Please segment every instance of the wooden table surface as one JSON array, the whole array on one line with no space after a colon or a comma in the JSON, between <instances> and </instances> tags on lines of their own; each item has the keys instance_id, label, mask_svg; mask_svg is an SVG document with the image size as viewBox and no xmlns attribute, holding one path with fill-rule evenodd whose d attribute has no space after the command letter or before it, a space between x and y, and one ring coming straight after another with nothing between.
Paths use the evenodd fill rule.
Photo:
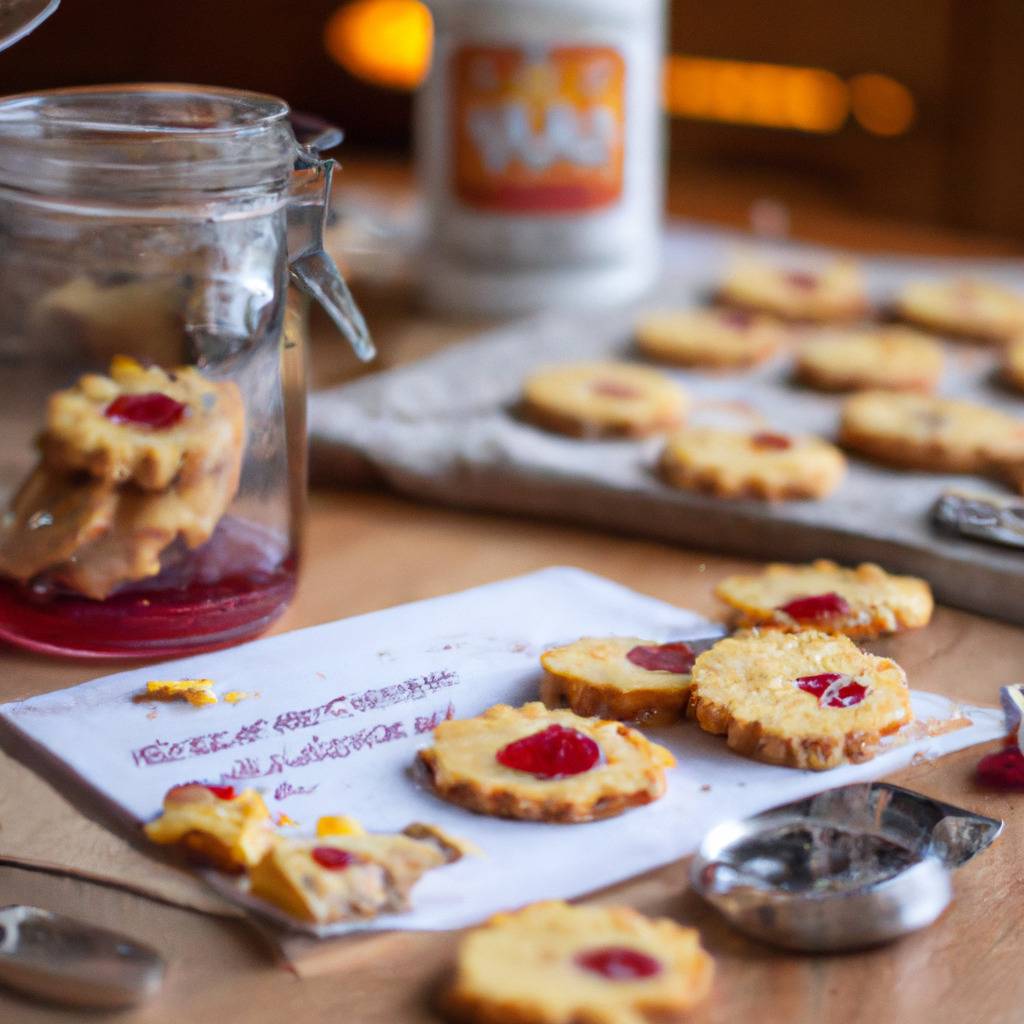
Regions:
<instances>
[{"instance_id":1,"label":"wooden table surface","mask_svg":"<svg viewBox=\"0 0 1024 1024\"><path fill-rule=\"evenodd\" d=\"M899 773L895 780L1008 821L1003 839L957 875L955 903L936 925L891 947L845 956L809 957L780 953L737 936L687 890L681 865L672 865L597 896L698 925L719 967L712 996L691 1018L694 1024L785 1021L789 1024L947 1024L1018 1024L1024 1017L1022 845L1024 798L979 792L971 781L972 766L982 751L976 749ZM711 615L718 612L710 591L717 579L752 563L572 527L423 506L383 493L318 491L312 494L306 563L296 602L274 631L292 629L456 590L556 563L581 566L658 597ZM449 964L455 937L449 934L411 934L350 944L350 954L337 969L300 978L277 964L259 935L244 923L193 913L83 880L0 865L0 904L33 903L117 928L158 947L172 965L163 994L144 1008L117 1015L117 1021L261 1024L281 1021L404 1024L437 1020L429 1009L431 995ZM941 608L928 629L871 645L904 665L913 685L984 703L994 702L997 686L1017 678L1024 663L1024 630ZM831 209L826 239L807 220L805 237L875 248L906 242L905 250L973 254L1014 250L932 231L881 224L873 235L861 219ZM0 653L0 701L55 689L101 674L102 666L51 661L4 649ZM373 300L368 310L389 364L413 357L465 331L427 319L402 304L375 316ZM85 1015L23 1000L0 988L0 1020L7 1024L79 1020ZM706 208L736 223L746 200L741 188L722 211L708 186ZM676 196L674 205L690 214L702 212L699 198ZM335 379L335 362L330 354L318 363L317 379Z\"/></svg>"}]
</instances>

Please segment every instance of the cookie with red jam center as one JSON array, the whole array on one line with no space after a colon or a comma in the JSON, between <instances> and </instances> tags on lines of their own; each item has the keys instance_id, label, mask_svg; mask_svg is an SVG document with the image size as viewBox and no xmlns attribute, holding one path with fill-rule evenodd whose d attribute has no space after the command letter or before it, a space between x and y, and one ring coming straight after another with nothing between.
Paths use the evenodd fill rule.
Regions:
<instances>
[{"instance_id":1,"label":"cookie with red jam center","mask_svg":"<svg viewBox=\"0 0 1024 1024\"><path fill-rule=\"evenodd\" d=\"M650 312L637 321L634 331L637 347L650 358L672 364L718 370L742 369L767 360L788 341L788 331L770 316L734 309L692 309Z\"/></svg>"},{"instance_id":2,"label":"cookie with red jam center","mask_svg":"<svg viewBox=\"0 0 1024 1024\"><path fill-rule=\"evenodd\" d=\"M706 997L713 975L713 961L701 946L698 932L667 919L652 919L623 907L572 906L561 901L535 903L516 912L499 914L465 936L458 947L453 979L442 999L442 1008L450 1018L481 1024L576 1024L583 1021L605 1024L638 1024L675 1021Z\"/></svg>"},{"instance_id":3,"label":"cookie with red jam center","mask_svg":"<svg viewBox=\"0 0 1024 1024\"><path fill-rule=\"evenodd\" d=\"M770 564L760 573L729 576L715 588L716 596L732 609L734 625L738 628L758 627L794 631L810 629L862 638L871 638L928 625L934 605L930 586L923 580L915 577L890 575L874 563L864 563L854 568L844 568L829 560L820 559L806 565Z\"/></svg>"},{"instance_id":4,"label":"cookie with red jam center","mask_svg":"<svg viewBox=\"0 0 1024 1024\"><path fill-rule=\"evenodd\" d=\"M813 631L790 633L767 631L726 638L698 657L692 670L693 690L687 712L706 731L725 736L729 747L758 760L805 769L821 770L868 760L874 756L882 739L914 719L904 671L893 661L861 652L848 637Z\"/></svg>"},{"instance_id":5,"label":"cookie with red jam center","mask_svg":"<svg viewBox=\"0 0 1024 1024\"><path fill-rule=\"evenodd\" d=\"M545 652L540 659L545 672L541 685L542 700L550 707L569 706L576 714L650 724L667 724L683 717L690 688L690 672L694 659L693 653L685 642L663 643L635 637L588 638Z\"/></svg>"},{"instance_id":6,"label":"cookie with red jam center","mask_svg":"<svg viewBox=\"0 0 1024 1024\"><path fill-rule=\"evenodd\" d=\"M667 768L675 764L671 753L619 722L582 717L568 710L550 710L538 701L518 708L498 704L475 718L443 722L433 733L433 746L418 752L418 762L436 793L444 799L477 812L502 817L544 821L581 822L618 815L630 807L652 802L665 793Z\"/></svg>"}]
</instances>

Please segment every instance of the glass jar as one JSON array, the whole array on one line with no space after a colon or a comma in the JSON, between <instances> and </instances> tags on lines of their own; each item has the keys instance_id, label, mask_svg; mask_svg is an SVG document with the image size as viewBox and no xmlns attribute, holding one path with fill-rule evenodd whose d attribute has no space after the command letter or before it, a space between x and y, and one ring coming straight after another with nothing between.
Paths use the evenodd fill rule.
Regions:
<instances>
[{"instance_id":1,"label":"glass jar","mask_svg":"<svg viewBox=\"0 0 1024 1024\"><path fill-rule=\"evenodd\" d=\"M63 90L0 100L0 457L0 638L34 650L82 656L174 655L234 643L259 633L286 607L295 589L306 486L305 379L307 295L317 297L363 359L373 355L366 328L321 241L333 165L296 142L283 101L253 93L147 84Z\"/></svg>"}]
</instances>

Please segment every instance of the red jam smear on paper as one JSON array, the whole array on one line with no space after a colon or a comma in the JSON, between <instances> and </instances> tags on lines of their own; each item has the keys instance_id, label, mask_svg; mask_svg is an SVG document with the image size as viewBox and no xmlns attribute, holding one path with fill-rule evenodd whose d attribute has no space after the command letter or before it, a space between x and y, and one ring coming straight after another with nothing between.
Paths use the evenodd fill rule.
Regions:
<instances>
[{"instance_id":1,"label":"red jam smear on paper","mask_svg":"<svg viewBox=\"0 0 1024 1024\"><path fill-rule=\"evenodd\" d=\"M659 645L637 645L627 652L626 657L631 663L650 671L665 671L681 674L689 673L695 661L695 654L686 642L673 642Z\"/></svg>"},{"instance_id":2,"label":"red jam smear on paper","mask_svg":"<svg viewBox=\"0 0 1024 1024\"><path fill-rule=\"evenodd\" d=\"M862 702L868 691L867 687L849 676L838 673L822 673L796 678L796 685L802 690L816 697L821 707L834 708L846 708L854 706Z\"/></svg>"},{"instance_id":3,"label":"red jam smear on paper","mask_svg":"<svg viewBox=\"0 0 1024 1024\"><path fill-rule=\"evenodd\" d=\"M798 621L820 621L848 614L851 610L847 601L840 594L833 592L823 594L801 597L792 600L785 604L778 606L775 610L783 612Z\"/></svg>"},{"instance_id":4,"label":"red jam smear on paper","mask_svg":"<svg viewBox=\"0 0 1024 1024\"><path fill-rule=\"evenodd\" d=\"M186 405L160 392L122 395L112 401L105 410L105 417L119 424L144 427L155 430L167 429L179 423L187 411Z\"/></svg>"},{"instance_id":5,"label":"red jam smear on paper","mask_svg":"<svg viewBox=\"0 0 1024 1024\"><path fill-rule=\"evenodd\" d=\"M981 758L976 768L976 780L979 785L999 790L1024 791L1024 756L1014 737L1010 737L1005 748Z\"/></svg>"},{"instance_id":6,"label":"red jam smear on paper","mask_svg":"<svg viewBox=\"0 0 1024 1024\"><path fill-rule=\"evenodd\" d=\"M357 859L355 855L349 851L329 846L314 847L311 853L312 859L323 868L330 870L342 870L352 865Z\"/></svg>"},{"instance_id":7,"label":"red jam smear on paper","mask_svg":"<svg viewBox=\"0 0 1024 1024\"><path fill-rule=\"evenodd\" d=\"M592 386L592 392L600 396L627 399L634 399L642 397L642 392L636 388L618 381L604 380L598 380Z\"/></svg>"},{"instance_id":8,"label":"red jam smear on paper","mask_svg":"<svg viewBox=\"0 0 1024 1024\"><path fill-rule=\"evenodd\" d=\"M819 283L819 279L817 275L806 271L789 271L784 274L784 280L792 287L799 290L807 291L811 291L817 288Z\"/></svg>"},{"instance_id":9,"label":"red jam smear on paper","mask_svg":"<svg viewBox=\"0 0 1024 1024\"><path fill-rule=\"evenodd\" d=\"M792 439L784 435L767 432L763 432L752 435L751 442L754 447L759 449L782 450L786 450L792 447L793 443Z\"/></svg>"},{"instance_id":10,"label":"red jam smear on paper","mask_svg":"<svg viewBox=\"0 0 1024 1024\"><path fill-rule=\"evenodd\" d=\"M577 966L612 981L630 981L657 975L663 968L657 959L637 950L624 947L606 947L579 954L574 960Z\"/></svg>"},{"instance_id":11,"label":"red jam smear on paper","mask_svg":"<svg viewBox=\"0 0 1024 1024\"><path fill-rule=\"evenodd\" d=\"M544 778L553 778L580 774L592 768L600 760L600 749L597 743L577 730L554 724L539 732L507 744L496 753L496 759L503 766Z\"/></svg>"}]
</instances>

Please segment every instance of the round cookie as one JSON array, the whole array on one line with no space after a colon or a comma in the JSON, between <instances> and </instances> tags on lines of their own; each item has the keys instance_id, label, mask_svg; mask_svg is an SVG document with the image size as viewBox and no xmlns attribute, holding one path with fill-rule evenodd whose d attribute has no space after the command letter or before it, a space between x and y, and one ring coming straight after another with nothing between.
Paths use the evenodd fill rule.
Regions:
<instances>
[{"instance_id":1,"label":"round cookie","mask_svg":"<svg viewBox=\"0 0 1024 1024\"><path fill-rule=\"evenodd\" d=\"M693 688L687 714L709 733L725 735L730 748L762 761L804 769L821 770L872 759L883 736L894 732L913 718L905 674L895 662L861 652L848 637L812 631L789 633L773 630L726 638L698 657L692 670Z\"/></svg>"},{"instance_id":2,"label":"round cookie","mask_svg":"<svg viewBox=\"0 0 1024 1024\"><path fill-rule=\"evenodd\" d=\"M740 309L714 308L653 312L637 321L634 332L638 348L646 355L654 359L679 365L722 370L748 367L761 362L773 355L787 340L787 332L773 318Z\"/></svg>"},{"instance_id":3,"label":"round cookie","mask_svg":"<svg viewBox=\"0 0 1024 1024\"><path fill-rule=\"evenodd\" d=\"M938 333L976 341L1001 344L1024 332L1024 295L992 282L969 279L950 279L946 280L922 280L909 283L898 294L893 305L893 314L905 321Z\"/></svg>"},{"instance_id":4,"label":"round cookie","mask_svg":"<svg viewBox=\"0 0 1024 1024\"><path fill-rule=\"evenodd\" d=\"M867 389L904 390L930 392L936 388L943 371L943 352L938 343L914 330L901 327L885 327L831 334L809 342L802 347L797 358L796 369L799 379L808 386L826 391L847 391Z\"/></svg>"},{"instance_id":5,"label":"round cookie","mask_svg":"<svg viewBox=\"0 0 1024 1024\"><path fill-rule=\"evenodd\" d=\"M185 367L169 372L157 367L144 368L132 358L116 357L111 364L110 377L86 373L73 387L54 393L49 400L42 444L46 464L63 471L86 471L95 478L120 483L130 481L147 490L161 491L180 475L186 477L201 472L208 463L222 460L238 435L238 423L244 419L244 407L238 387L232 382L209 382L195 368Z\"/></svg>"},{"instance_id":6,"label":"round cookie","mask_svg":"<svg viewBox=\"0 0 1024 1024\"><path fill-rule=\"evenodd\" d=\"M715 594L733 610L736 628L760 627L794 631L810 628L823 632L866 638L924 626L930 621L934 605L930 587L925 581L914 577L890 575L876 565L866 562L853 569L843 568L829 560L818 560L808 565L769 564L760 574L729 576L716 587Z\"/></svg>"},{"instance_id":7,"label":"round cookie","mask_svg":"<svg viewBox=\"0 0 1024 1024\"><path fill-rule=\"evenodd\" d=\"M868 391L849 397L843 406L839 441L846 447L870 458L904 468L956 473L982 473L991 468L995 451L1016 438L1024 437L1024 423L1000 411L965 401L917 394Z\"/></svg>"},{"instance_id":8,"label":"round cookie","mask_svg":"<svg viewBox=\"0 0 1024 1024\"><path fill-rule=\"evenodd\" d=\"M695 427L680 432L669 438L661 457L660 468L663 478L673 486L729 498L756 498L765 500L820 499L831 493L840 483L845 473L846 459L836 447L816 437L783 435L772 432L746 432L707 427Z\"/></svg>"},{"instance_id":9,"label":"round cookie","mask_svg":"<svg viewBox=\"0 0 1024 1024\"><path fill-rule=\"evenodd\" d=\"M544 428L583 438L610 436L641 437L674 429L684 421L689 402L685 392L670 379L656 370L626 363L592 362L547 367L534 372L524 381L522 411L527 419Z\"/></svg>"},{"instance_id":10,"label":"round cookie","mask_svg":"<svg viewBox=\"0 0 1024 1024\"><path fill-rule=\"evenodd\" d=\"M541 699L551 708L566 703L576 714L649 724L665 724L675 721L684 715L690 687L689 671L695 656L686 643L659 644L654 641L627 637L583 638L570 644L547 651L540 657L545 674L541 684Z\"/></svg>"},{"instance_id":11,"label":"round cookie","mask_svg":"<svg viewBox=\"0 0 1024 1024\"><path fill-rule=\"evenodd\" d=\"M479 813L519 819L557 822L581 822L614 816L633 806L650 803L662 796L666 787L665 771L675 763L672 754L621 723L581 717L568 710L550 710L538 701L516 708L497 704L476 718L443 722L433 732L434 745L418 752L418 760L435 792L442 798Z\"/></svg>"},{"instance_id":12,"label":"round cookie","mask_svg":"<svg viewBox=\"0 0 1024 1024\"><path fill-rule=\"evenodd\" d=\"M676 1021L709 994L714 962L701 946L698 932L667 919L650 919L627 907L572 906L559 900L533 904L515 912L498 914L467 934L459 944L453 978L441 1001L446 1016L470 1024L630 1024Z\"/></svg>"},{"instance_id":13,"label":"round cookie","mask_svg":"<svg viewBox=\"0 0 1024 1024\"><path fill-rule=\"evenodd\" d=\"M857 264L848 260L838 260L814 271L777 266L751 259L741 259L734 264L720 286L717 297L726 304L763 312L791 321L821 323L854 321L862 318L869 308L861 272Z\"/></svg>"},{"instance_id":14,"label":"round cookie","mask_svg":"<svg viewBox=\"0 0 1024 1024\"><path fill-rule=\"evenodd\" d=\"M1002 367L1002 378L1008 385L1017 391L1024 393L1024 335L1008 343L1006 347Z\"/></svg>"}]
</instances>

